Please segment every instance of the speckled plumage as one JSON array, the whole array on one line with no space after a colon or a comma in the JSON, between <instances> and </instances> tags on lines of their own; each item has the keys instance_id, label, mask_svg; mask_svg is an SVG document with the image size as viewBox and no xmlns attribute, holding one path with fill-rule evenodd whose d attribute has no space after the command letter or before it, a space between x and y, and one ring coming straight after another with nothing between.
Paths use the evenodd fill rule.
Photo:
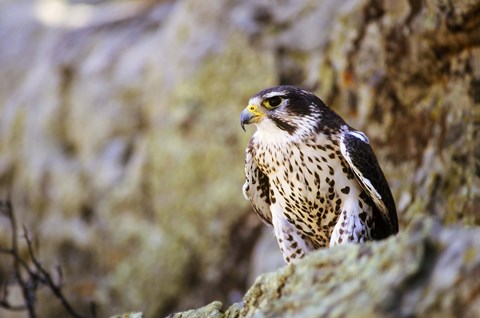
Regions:
<instances>
[{"instance_id":1,"label":"speckled plumage","mask_svg":"<svg viewBox=\"0 0 480 318\"><path fill-rule=\"evenodd\" d=\"M398 224L395 206L391 192L365 135L349 126L317 97L310 93L292 86L281 86L264 90L253 96L241 116L242 125L256 123L257 129L246 150L244 195L252 204L254 210L265 223L272 225L280 248L287 263L295 261L314 249L346 243L362 243L369 240L381 239L398 232Z\"/></svg>"}]
</instances>

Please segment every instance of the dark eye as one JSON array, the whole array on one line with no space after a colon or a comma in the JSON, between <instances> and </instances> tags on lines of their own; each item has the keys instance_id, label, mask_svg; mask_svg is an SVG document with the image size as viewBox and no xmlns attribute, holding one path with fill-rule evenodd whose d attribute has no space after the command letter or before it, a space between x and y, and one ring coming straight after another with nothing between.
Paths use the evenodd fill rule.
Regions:
<instances>
[{"instance_id":1,"label":"dark eye","mask_svg":"<svg viewBox=\"0 0 480 318\"><path fill-rule=\"evenodd\" d=\"M282 98L278 96L274 96L274 97L269 98L265 101L265 105L267 108L271 108L271 109L276 107L279 106L282 101Z\"/></svg>"}]
</instances>

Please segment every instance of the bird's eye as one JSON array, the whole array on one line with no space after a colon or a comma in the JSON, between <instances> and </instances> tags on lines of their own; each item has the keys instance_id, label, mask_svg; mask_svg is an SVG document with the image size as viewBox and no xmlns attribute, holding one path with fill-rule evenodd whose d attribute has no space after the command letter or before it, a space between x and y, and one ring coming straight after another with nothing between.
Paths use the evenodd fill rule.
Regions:
<instances>
[{"instance_id":1,"label":"bird's eye","mask_svg":"<svg viewBox=\"0 0 480 318\"><path fill-rule=\"evenodd\" d=\"M278 106L279 106L282 101L282 98L278 96L274 96L270 98L269 98L266 100L265 100L264 104L267 108L272 109Z\"/></svg>"}]
</instances>

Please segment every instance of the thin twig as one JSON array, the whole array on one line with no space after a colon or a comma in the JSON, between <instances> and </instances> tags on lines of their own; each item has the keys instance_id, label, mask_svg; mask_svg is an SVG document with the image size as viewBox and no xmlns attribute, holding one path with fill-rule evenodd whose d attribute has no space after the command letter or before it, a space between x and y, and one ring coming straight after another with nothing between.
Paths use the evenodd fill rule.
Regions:
<instances>
[{"instance_id":1,"label":"thin twig","mask_svg":"<svg viewBox=\"0 0 480 318\"><path fill-rule=\"evenodd\" d=\"M0 246L0 253L5 254L11 254L9 255L13 254L13 250L8 248L1 248Z\"/></svg>"},{"instance_id":2,"label":"thin twig","mask_svg":"<svg viewBox=\"0 0 480 318\"><path fill-rule=\"evenodd\" d=\"M16 283L20 288L23 296L24 304L18 305L11 304L8 300L8 285L4 284L0 300L0 307L13 311L28 311L29 318L36 318L35 306L36 298L35 298L38 288L43 285L47 286L55 296L61 303L70 316L77 318L85 318L76 312L66 298L62 291L63 283L63 273L60 266L55 267L59 278L56 284L49 271L44 268L34 252L32 240L25 226L23 227L24 231L24 236L27 246L28 254L33 266L29 265L25 260L21 258L19 249L17 223L12 205L10 200L5 201L0 201L0 214L3 214L9 221L11 229L11 248L0 248L0 254L6 254L11 256L13 260L13 272ZM90 313L93 318L97 318L95 305L92 301L90 308Z\"/></svg>"},{"instance_id":3,"label":"thin twig","mask_svg":"<svg viewBox=\"0 0 480 318\"><path fill-rule=\"evenodd\" d=\"M11 304L7 301L3 299L1 299L0 302L0 307L2 307L11 311L24 311L28 308L24 305L13 305Z\"/></svg>"},{"instance_id":4,"label":"thin twig","mask_svg":"<svg viewBox=\"0 0 480 318\"><path fill-rule=\"evenodd\" d=\"M17 234L17 225L13 207L9 200L4 203L6 207L5 212L9 220L11 229L11 235L12 245L11 250L14 251L13 256L13 262L14 272L22 293L23 297L25 301L25 306L28 312L30 318L37 318L34 306L34 302L35 300L29 287L27 283L22 275L22 262L20 258L19 253Z\"/></svg>"},{"instance_id":5,"label":"thin twig","mask_svg":"<svg viewBox=\"0 0 480 318\"><path fill-rule=\"evenodd\" d=\"M85 318L76 312L68 301L63 294L62 289L61 291L61 286L56 284L48 271L43 268L42 264L38 260L35 255L32 246L32 242L30 237L27 232L25 226L24 229L25 233L24 235L27 245L29 255L35 267L39 272L47 285L58 299L60 300L62 304L70 315L76 318Z\"/></svg>"}]
</instances>

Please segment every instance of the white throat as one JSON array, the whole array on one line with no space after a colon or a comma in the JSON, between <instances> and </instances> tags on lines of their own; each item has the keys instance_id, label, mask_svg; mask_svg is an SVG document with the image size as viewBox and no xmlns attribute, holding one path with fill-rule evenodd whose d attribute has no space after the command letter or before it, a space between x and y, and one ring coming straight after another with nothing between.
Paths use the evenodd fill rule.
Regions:
<instances>
[{"instance_id":1,"label":"white throat","mask_svg":"<svg viewBox=\"0 0 480 318\"><path fill-rule=\"evenodd\" d=\"M254 133L253 138L259 143L264 144L268 144L285 145L292 142L295 136L291 136L288 132L278 128L274 122L267 118L265 118L260 122L255 124L258 130Z\"/></svg>"}]
</instances>

